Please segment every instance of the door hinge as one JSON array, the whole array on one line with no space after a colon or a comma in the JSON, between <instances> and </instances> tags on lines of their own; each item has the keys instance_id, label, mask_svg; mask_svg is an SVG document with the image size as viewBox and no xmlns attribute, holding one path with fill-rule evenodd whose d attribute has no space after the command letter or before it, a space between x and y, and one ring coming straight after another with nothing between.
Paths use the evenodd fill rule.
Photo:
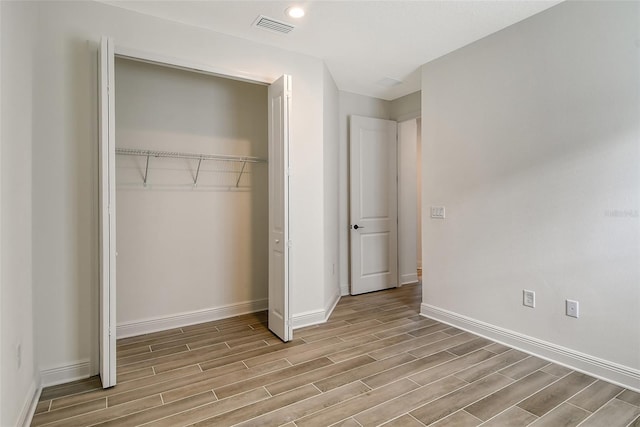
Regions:
<instances>
[{"instance_id":1,"label":"door hinge","mask_svg":"<svg viewBox=\"0 0 640 427\"><path fill-rule=\"evenodd\" d=\"M292 246L292 240L288 240L287 243L287 247L291 248Z\"/></svg>"}]
</instances>

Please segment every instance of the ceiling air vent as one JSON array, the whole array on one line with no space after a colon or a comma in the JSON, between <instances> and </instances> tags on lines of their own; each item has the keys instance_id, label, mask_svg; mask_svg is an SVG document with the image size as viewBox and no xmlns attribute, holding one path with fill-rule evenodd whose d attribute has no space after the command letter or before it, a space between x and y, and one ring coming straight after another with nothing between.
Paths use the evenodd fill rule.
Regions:
<instances>
[{"instance_id":1,"label":"ceiling air vent","mask_svg":"<svg viewBox=\"0 0 640 427\"><path fill-rule=\"evenodd\" d=\"M260 28L270 31L279 33L283 34L287 34L292 31L295 27L293 25L260 15L254 23L254 26Z\"/></svg>"},{"instance_id":2,"label":"ceiling air vent","mask_svg":"<svg viewBox=\"0 0 640 427\"><path fill-rule=\"evenodd\" d=\"M398 85L402 83L402 81L391 77L385 77L380 80L376 82L377 85L387 87L392 87Z\"/></svg>"}]
</instances>

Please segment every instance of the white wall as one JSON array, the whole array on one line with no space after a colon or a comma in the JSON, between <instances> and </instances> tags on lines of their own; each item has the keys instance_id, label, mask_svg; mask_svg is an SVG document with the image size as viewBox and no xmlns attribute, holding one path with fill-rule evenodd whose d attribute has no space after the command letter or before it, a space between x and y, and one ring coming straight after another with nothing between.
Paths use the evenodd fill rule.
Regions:
<instances>
[{"instance_id":1,"label":"white wall","mask_svg":"<svg viewBox=\"0 0 640 427\"><path fill-rule=\"evenodd\" d=\"M389 101L341 91L339 95L339 128L340 136L339 159L339 180L340 184L339 195L339 219L338 223L339 233L339 240L340 264L339 266L341 295L349 294L350 281L349 258L350 254L349 243L349 156L349 116L354 115L384 119L391 119L391 107Z\"/></svg>"},{"instance_id":2,"label":"white wall","mask_svg":"<svg viewBox=\"0 0 640 427\"><path fill-rule=\"evenodd\" d=\"M34 38L31 30L37 26L36 10L30 3L1 2L0 7L1 29L0 90L2 94L0 118L1 123L0 140L0 199L1 203L0 218L0 323L1 327L0 376L0 398L1 404L0 425L5 426L21 425L28 418L31 404L36 395L39 379L35 368L34 349L32 287L32 176L32 142L33 118L32 114L33 86L33 46ZM20 363L17 353L20 345Z\"/></svg>"},{"instance_id":3,"label":"white wall","mask_svg":"<svg viewBox=\"0 0 640 427\"><path fill-rule=\"evenodd\" d=\"M339 130L339 91L328 69L324 66L323 72L324 80L323 106L324 128L323 132L324 142L324 174L325 186L324 197L325 221L324 225L325 233L324 249L325 255L324 273L325 277L325 317L332 309L340 295L340 284L339 280L340 274L340 259L345 255L340 252L339 241L339 196L340 186L338 166L339 162L340 137Z\"/></svg>"},{"instance_id":4,"label":"white wall","mask_svg":"<svg viewBox=\"0 0 640 427\"><path fill-rule=\"evenodd\" d=\"M240 70L272 81L286 72L293 77L292 148L292 171L291 198L295 203L291 210L290 222L292 241L292 314L322 309L324 258L322 227L310 227L309 224L322 224L324 212L321 195L324 190L323 167L323 64L320 60L201 29L138 14L96 2L42 2L38 4L41 21L38 30L35 85L38 95L35 107L36 128L33 151L34 272L35 308L38 314L36 333L38 347L47 350L40 353L39 364L47 376L59 367L67 379L96 372L98 334L97 285L98 281L97 196L97 150L96 49L101 34L113 36L118 44L137 49L185 59L229 70Z\"/></svg>"},{"instance_id":5,"label":"white wall","mask_svg":"<svg viewBox=\"0 0 640 427\"><path fill-rule=\"evenodd\" d=\"M640 167L640 52L638 47L640 2L566 2L424 66L422 76L424 277L423 312L482 332L621 383L640 388L640 339L638 317L640 310ZM564 315L566 297L580 301L579 320ZM536 309L522 307L522 289L536 291ZM446 206L446 220L430 220L429 209L433 205Z\"/></svg>"},{"instance_id":6,"label":"white wall","mask_svg":"<svg viewBox=\"0 0 640 427\"><path fill-rule=\"evenodd\" d=\"M193 186L198 160L150 158L147 185L143 186L146 157L118 155L116 163L117 199L117 319L119 336L137 334L266 308L268 295L268 209L267 164L246 164L240 178L241 163L202 161L198 175L198 187ZM266 159L268 142L267 115L267 86L248 83L124 59L116 59L116 143L118 147L194 153L251 156Z\"/></svg>"}]
</instances>

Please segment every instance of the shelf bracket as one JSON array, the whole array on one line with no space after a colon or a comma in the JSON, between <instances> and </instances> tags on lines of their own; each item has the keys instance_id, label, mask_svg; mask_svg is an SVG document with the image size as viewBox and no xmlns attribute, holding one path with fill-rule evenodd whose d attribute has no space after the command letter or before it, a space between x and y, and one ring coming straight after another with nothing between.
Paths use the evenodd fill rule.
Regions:
<instances>
[{"instance_id":1,"label":"shelf bracket","mask_svg":"<svg viewBox=\"0 0 640 427\"><path fill-rule=\"evenodd\" d=\"M198 163L198 164L194 181L194 186L197 186L197 184L200 168L202 160L203 160L202 157L200 157Z\"/></svg>"},{"instance_id":2,"label":"shelf bracket","mask_svg":"<svg viewBox=\"0 0 640 427\"><path fill-rule=\"evenodd\" d=\"M238 187L239 183L239 182L241 178L247 162L245 161L244 161L240 172L236 183L236 187Z\"/></svg>"},{"instance_id":3,"label":"shelf bracket","mask_svg":"<svg viewBox=\"0 0 640 427\"><path fill-rule=\"evenodd\" d=\"M143 180L143 184L145 187L147 186L148 170L150 153L147 153L146 157L146 161L145 172Z\"/></svg>"}]
</instances>

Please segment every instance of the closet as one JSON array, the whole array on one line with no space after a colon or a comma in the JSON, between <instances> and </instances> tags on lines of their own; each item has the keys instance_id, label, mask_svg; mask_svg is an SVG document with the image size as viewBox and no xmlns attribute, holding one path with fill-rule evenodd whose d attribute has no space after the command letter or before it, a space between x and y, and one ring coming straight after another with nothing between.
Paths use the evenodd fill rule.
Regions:
<instances>
[{"instance_id":1,"label":"closet","mask_svg":"<svg viewBox=\"0 0 640 427\"><path fill-rule=\"evenodd\" d=\"M268 308L268 211L268 86L123 58L115 58L115 103L117 254L117 337L130 336Z\"/></svg>"}]
</instances>

